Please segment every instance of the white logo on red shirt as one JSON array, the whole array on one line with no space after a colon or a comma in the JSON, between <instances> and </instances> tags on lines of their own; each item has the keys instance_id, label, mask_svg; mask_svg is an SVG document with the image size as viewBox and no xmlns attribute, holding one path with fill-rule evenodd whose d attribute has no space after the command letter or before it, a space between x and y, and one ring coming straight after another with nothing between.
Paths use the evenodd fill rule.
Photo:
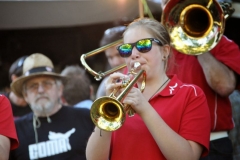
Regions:
<instances>
[{"instance_id":1,"label":"white logo on red shirt","mask_svg":"<svg viewBox=\"0 0 240 160\"><path fill-rule=\"evenodd\" d=\"M173 86L169 86L170 90L169 88L170 93L171 95L174 90L178 85L177 83Z\"/></svg>"}]
</instances>

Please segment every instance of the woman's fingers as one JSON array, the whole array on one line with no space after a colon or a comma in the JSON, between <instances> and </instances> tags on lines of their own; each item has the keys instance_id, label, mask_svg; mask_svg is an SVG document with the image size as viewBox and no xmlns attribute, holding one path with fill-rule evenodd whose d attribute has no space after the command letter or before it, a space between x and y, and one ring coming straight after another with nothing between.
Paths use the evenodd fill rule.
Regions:
<instances>
[{"instance_id":1,"label":"woman's fingers","mask_svg":"<svg viewBox=\"0 0 240 160\"><path fill-rule=\"evenodd\" d=\"M116 72L112 74L111 74L108 79L106 83L106 91L107 95L108 95L113 92L113 91L117 89L118 90L122 88L122 86L123 88L126 82L126 79L129 79L128 76L125 75L121 73L117 72Z\"/></svg>"}]
</instances>

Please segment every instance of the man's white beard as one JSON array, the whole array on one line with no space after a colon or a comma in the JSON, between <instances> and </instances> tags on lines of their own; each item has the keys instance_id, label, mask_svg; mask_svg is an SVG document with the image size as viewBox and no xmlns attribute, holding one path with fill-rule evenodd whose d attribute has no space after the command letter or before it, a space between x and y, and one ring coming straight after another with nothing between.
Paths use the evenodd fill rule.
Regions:
<instances>
[{"instance_id":1,"label":"man's white beard","mask_svg":"<svg viewBox=\"0 0 240 160\"><path fill-rule=\"evenodd\" d=\"M46 99L44 102L38 101L37 102L35 101L31 106L31 107L33 111L38 113L39 115L43 116L47 116L51 113L54 108L54 107L56 104L52 101L50 99Z\"/></svg>"}]
</instances>

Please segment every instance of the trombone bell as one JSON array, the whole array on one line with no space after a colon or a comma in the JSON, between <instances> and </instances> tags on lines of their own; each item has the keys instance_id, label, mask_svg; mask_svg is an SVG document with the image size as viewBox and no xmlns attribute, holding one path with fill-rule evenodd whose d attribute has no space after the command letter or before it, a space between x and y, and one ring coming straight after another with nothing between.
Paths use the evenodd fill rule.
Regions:
<instances>
[{"instance_id":1,"label":"trombone bell","mask_svg":"<svg viewBox=\"0 0 240 160\"><path fill-rule=\"evenodd\" d=\"M162 24L166 27L170 35L171 39L171 43L172 47L182 53L189 55L198 55L206 52L212 49L217 45L221 38L224 32L226 18L228 18L234 11L230 3L225 2L219 3L215 0L170 0L166 5L163 11L161 19Z\"/></svg>"}]
</instances>

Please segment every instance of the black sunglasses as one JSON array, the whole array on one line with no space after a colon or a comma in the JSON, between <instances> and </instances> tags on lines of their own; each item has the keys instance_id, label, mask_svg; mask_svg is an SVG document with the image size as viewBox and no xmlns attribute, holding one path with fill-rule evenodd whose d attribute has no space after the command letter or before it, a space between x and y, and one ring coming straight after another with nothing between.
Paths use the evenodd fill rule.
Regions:
<instances>
[{"instance_id":1,"label":"black sunglasses","mask_svg":"<svg viewBox=\"0 0 240 160\"><path fill-rule=\"evenodd\" d=\"M142 39L134 43L129 43L123 44L117 47L117 49L121 57L127 57L131 56L134 45L138 51L142 53L145 53L150 51L152 47L152 41L156 42L159 46L163 46L162 42L157 39L153 38L145 38L147 39Z\"/></svg>"}]
</instances>

